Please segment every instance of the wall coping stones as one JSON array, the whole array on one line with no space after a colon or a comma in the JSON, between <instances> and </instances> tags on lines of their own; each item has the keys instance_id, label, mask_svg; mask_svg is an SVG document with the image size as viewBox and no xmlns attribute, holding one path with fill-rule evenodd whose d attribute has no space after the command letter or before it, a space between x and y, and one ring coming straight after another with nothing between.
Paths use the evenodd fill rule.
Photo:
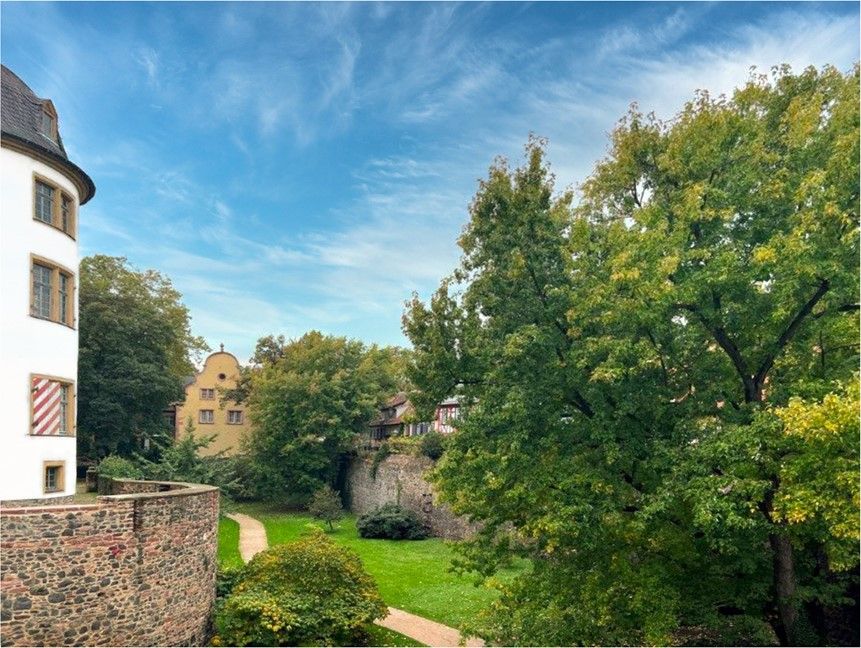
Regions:
<instances>
[{"instance_id":1,"label":"wall coping stones","mask_svg":"<svg viewBox=\"0 0 861 648\"><path fill-rule=\"evenodd\" d=\"M0 515L19 515L43 512L52 513L71 511L83 511L95 509L104 504L142 499L151 499L177 497L186 497L219 490L216 486L182 482L122 479L111 478L111 487L119 489L141 487L155 489L138 492L127 492L108 495L99 495L95 503L45 505L41 504L25 505L15 504L8 506L0 500Z\"/></svg>"}]
</instances>

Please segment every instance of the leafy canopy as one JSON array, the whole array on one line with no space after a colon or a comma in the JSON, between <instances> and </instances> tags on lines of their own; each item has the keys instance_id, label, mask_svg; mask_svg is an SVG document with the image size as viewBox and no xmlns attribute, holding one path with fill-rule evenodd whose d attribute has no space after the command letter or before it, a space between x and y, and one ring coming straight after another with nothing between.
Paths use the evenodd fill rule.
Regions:
<instances>
[{"instance_id":1,"label":"leafy canopy","mask_svg":"<svg viewBox=\"0 0 861 648\"><path fill-rule=\"evenodd\" d=\"M460 396L466 413L433 474L442 495L454 509L486 523L477 539L464 547L461 565L488 576L513 555L531 559L531 573L499 586L503 595L475 629L495 643L552 645L705 642L794 643L807 631L827 641L844 595L857 589L858 554L845 551L858 537L858 519L845 516L855 505L858 490L808 482L817 463L831 467L841 485L858 476L858 414L846 389L858 365L858 68L846 75L828 67L793 75L787 67L754 77L728 99L701 92L669 123L632 109L613 132L610 152L583 186L577 206L572 191L557 192L544 159L544 141L531 138L523 167L512 169L504 159L495 161L470 206L470 220L460 241L464 260L426 304L414 297L404 317L404 329L415 348L412 376L420 408L453 394Z\"/></svg>"},{"instance_id":2,"label":"leafy canopy","mask_svg":"<svg viewBox=\"0 0 861 648\"><path fill-rule=\"evenodd\" d=\"M342 456L350 449L355 435L364 431L379 402L398 388L402 379L403 351L395 348L382 348L341 337L327 336L313 331L284 344L278 353L270 353L261 365L248 373L247 400L254 426L248 439L247 448L261 498L276 498L288 494L306 499L323 485L335 482Z\"/></svg>"},{"instance_id":3,"label":"leafy canopy","mask_svg":"<svg viewBox=\"0 0 861 648\"><path fill-rule=\"evenodd\" d=\"M171 402L182 398L181 378L194 371L193 361L207 348L203 340L190 334L190 314L168 278L152 270L140 272L133 269L124 258L96 255L82 260L80 267L78 415L78 455L93 461L112 453L128 456L143 448L145 440L158 440L168 429L161 413Z\"/></svg>"},{"instance_id":4,"label":"leafy canopy","mask_svg":"<svg viewBox=\"0 0 861 648\"><path fill-rule=\"evenodd\" d=\"M327 484L316 491L309 502L308 511L313 517L326 523L329 530L334 529L334 523L344 517L344 509L340 498L340 494Z\"/></svg>"}]
</instances>

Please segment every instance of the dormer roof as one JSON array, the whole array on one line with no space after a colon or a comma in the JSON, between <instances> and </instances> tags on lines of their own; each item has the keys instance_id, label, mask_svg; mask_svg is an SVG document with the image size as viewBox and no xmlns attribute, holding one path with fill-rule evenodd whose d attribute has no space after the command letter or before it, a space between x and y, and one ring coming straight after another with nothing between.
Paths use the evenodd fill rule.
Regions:
<instances>
[{"instance_id":1,"label":"dormer roof","mask_svg":"<svg viewBox=\"0 0 861 648\"><path fill-rule=\"evenodd\" d=\"M48 99L38 97L17 75L2 64L2 85L0 89L0 124L2 128L2 145L23 150L67 175L78 187L80 204L86 203L95 193L95 185L88 175L79 167L69 160L58 129L54 138L44 134L42 126L43 114L47 113L56 120L57 114L52 102Z\"/></svg>"}]
</instances>

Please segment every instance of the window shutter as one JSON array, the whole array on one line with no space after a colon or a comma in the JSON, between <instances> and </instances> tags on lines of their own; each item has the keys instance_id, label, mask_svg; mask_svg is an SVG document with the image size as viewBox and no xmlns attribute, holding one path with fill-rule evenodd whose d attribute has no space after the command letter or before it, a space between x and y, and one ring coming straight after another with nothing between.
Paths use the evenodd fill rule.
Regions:
<instances>
[{"instance_id":1,"label":"window shutter","mask_svg":"<svg viewBox=\"0 0 861 648\"><path fill-rule=\"evenodd\" d=\"M60 431L60 423L61 409L60 405L61 389L60 383L41 377L33 377L31 391L32 415L32 428L31 433L35 435L58 435Z\"/></svg>"}]
</instances>

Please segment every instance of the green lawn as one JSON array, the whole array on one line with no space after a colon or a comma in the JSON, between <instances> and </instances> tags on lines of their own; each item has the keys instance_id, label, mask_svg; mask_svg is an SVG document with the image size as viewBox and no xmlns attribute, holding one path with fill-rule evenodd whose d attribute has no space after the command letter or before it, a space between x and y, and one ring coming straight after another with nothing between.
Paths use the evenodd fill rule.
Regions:
<instances>
[{"instance_id":1,"label":"green lawn","mask_svg":"<svg viewBox=\"0 0 861 648\"><path fill-rule=\"evenodd\" d=\"M385 628L373 624L368 627L368 632L371 640L369 645L380 647L417 646L423 646L425 645L401 634Z\"/></svg>"},{"instance_id":2,"label":"green lawn","mask_svg":"<svg viewBox=\"0 0 861 648\"><path fill-rule=\"evenodd\" d=\"M243 562L238 548L239 534L239 524L232 519L221 517L219 522L218 537L218 558L220 565L227 567L242 566Z\"/></svg>"},{"instance_id":3,"label":"green lawn","mask_svg":"<svg viewBox=\"0 0 861 648\"><path fill-rule=\"evenodd\" d=\"M360 556L367 570L376 580L381 593L387 604L454 627L474 617L479 610L495 598L496 592L484 587L476 587L472 577L457 575L448 571L453 553L452 549L444 540L398 541L358 538L353 515L340 522L330 536L333 540L356 551ZM243 505L240 510L261 520L265 526L270 545L294 541L315 521L305 513L276 513L260 505ZM224 528L226 523L236 524L229 520L223 520L219 535L219 557L226 560L237 554L238 537L234 526L229 531Z\"/></svg>"}]
</instances>

